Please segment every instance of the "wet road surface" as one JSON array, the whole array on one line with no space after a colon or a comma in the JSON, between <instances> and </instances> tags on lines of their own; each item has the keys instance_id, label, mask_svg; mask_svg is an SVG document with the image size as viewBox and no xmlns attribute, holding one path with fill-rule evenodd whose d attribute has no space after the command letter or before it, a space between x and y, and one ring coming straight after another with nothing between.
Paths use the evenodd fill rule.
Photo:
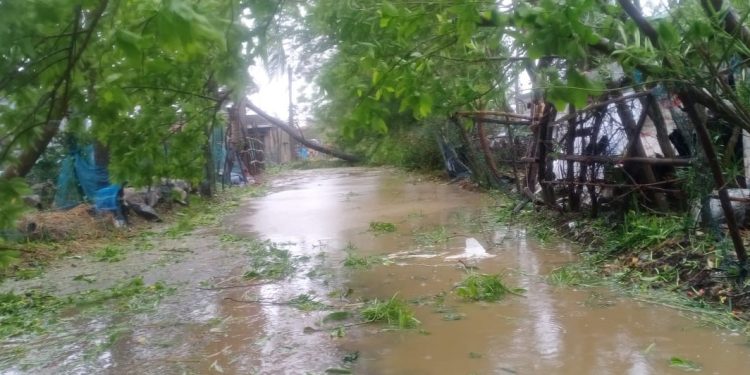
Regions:
<instances>
[{"instance_id":1,"label":"wet road surface","mask_svg":"<svg viewBox=\"0 0 750 375\"><path fill-rule=\"evenodd\" d=\"M248 200L216 230L197 231L175 243L157 244L156 248L180 246L192 250L178 260L155 267L149 258L110 264L107 273L142 274L147 282L161 280L178 285L176 294L166 297L155 311L109 321L93 318L74 322L66 338L52 336L25 343L33 358L26 357L27 366L5 364L5 373L224 374L318 374L348 367L354 374L677 374L685 371L669 366L672 357L693 361L707 374L738 374L750 370L750 347L745 336L707 326L677 311L623 297L607 289L552 287L543 278L553 269L575 260L575 248L566 242L540 243L527 236L523 228L509 228L495 224L492 215L498 203L488 195L471 192L443 182L425 180L389 169L344 168L292 172L276 181L268 195ZM227 232L239 238L261 238L291 253L295 272L279 281L243 287L248 255L225 242ZM366 299L388 299L395 295L410 302L422 325L413 330L395 330L379 324L354 325L337 329L342 324L323 320L331 311L354 310ZM524 296L509 296L499 303L465 302L453 294L454 287L467 273L460 260L484 273L501 273L509 286L525 288ZM361 256L376 256L386 263L358 269L342 266L348 251ZM113 343L92 357L81 355L87 347L112 335L112 326L122 327ZM326 307L301 309L286 303L303 294ZM377 233L369 229L372 222L394 223L396 232ZM55 283L55 271L51 271L39 284ZM64 291L68 278L60 278L57 288ZM11 350L15 344L4 343L3 350Z\"/></svg>"}]
</instances>

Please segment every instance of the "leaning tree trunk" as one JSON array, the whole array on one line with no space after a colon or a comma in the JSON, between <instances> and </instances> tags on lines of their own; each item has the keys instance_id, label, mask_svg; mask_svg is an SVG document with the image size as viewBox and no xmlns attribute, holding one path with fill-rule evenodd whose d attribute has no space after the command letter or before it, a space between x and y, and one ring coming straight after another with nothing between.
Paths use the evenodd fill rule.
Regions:
<instances>
[{"instance_id":1,"label":"leaning tree trunk","mask_svg":"<svg viewBox=\"0 0 750 375\"><path fill-rule=\"evenodd\" d=\"M300 135L297 129L281 120L272 116L261 109L248 100L249 101L245 101L245 105L259 115L291 136L296 141L311 149L327 154L349 162L358 162L360 159L356 156L348 154L343 152L310 142Z\"/></svg>"}]
</instances>

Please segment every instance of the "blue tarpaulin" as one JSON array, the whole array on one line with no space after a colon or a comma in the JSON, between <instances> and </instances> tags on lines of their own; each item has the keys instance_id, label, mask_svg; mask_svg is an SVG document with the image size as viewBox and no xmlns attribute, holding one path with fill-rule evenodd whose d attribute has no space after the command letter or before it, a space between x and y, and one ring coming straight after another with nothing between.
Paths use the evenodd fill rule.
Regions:
<instances>
[{"instance_id":1,"label":"blue tarpaulin","mask_svg":"<svg viewBox=\"0 0 750 375\"><path fill-rule=\"evenodd\" d=\"M74 148L69 155L63 161L60 169L54 203L57 208L67 209L75 206L82 202L93 202L98 211L119 211L121 202L117 199L122 187L118 184L110 185L107 170L95 164L93 158L93 146L82 148Z\"/></svg>"}]
</instances>

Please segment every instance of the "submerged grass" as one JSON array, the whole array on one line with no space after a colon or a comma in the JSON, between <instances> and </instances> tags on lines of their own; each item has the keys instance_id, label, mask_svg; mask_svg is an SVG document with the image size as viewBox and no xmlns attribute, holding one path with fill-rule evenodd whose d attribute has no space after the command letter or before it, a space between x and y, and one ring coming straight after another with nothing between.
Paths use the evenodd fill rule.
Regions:
<instances>
[{"instance_id":1,"label":"submerged grass","mask_svg":"<svg viewBox=\"0 0 750 375\"><path fill-rule=\"evenodd\" d=\"M476 301L487 301L491 302L501 300L508 294L521 295L525 290L521 288L510 288L505 285L500 275L496 274L469 273L465 278L455 289L457 295L467 300Z\"/></svg>"},{"instance_id":2,"label":"submerged grass","mask_svg":"<svg viewBox=\"0 0 750 375\"><path fill-rule=\"evenodd\" d=\"M685 312L690 314L702 325L706 325L718 327L741 334L746 336L750 336L750 323L745 320L738 319L731 307L726 307L722 308L702 299L692 298L662 290L655 290L645 291L639 288L633 288L625 293L631 296L635 300L651 304L658 305Z\"/></svg>"},{"instance_id":3,"label":"submerged grass","mask_svg":"<svg viewBox=\"0 0 750 375\"><path fill-rule=\"evenodd\" d=\"M674 368L678 368L690 372L698 372L702 370L702 366L695 362L678 357L671 357L669 361L669 366Z\"/></svg>"},{"instance_id":4,"label":"submerged grass","mask_svg":"<svg viewBox=\"0 0 750 375\"><path fill-rule=\"evenodd\" d=\"M397 228L396 228L395 224L388 222L382 222L374 221L370 222L368 230L376 234L390 233L395 232Z\"/></svg>"},{"instance_id":5,"label":"submerged grass","mask_svg":"<svg viewBox=\"0 0 750 375\"><path fill-rule=\"evenodd\" d=\"M591 286L602 283L601 277L597 276L596 271L582 264L572 264L553 269L546 277L546 281L550 284L556 286Z\"/></svg>"},{"instance_id":6,"label":"submerged grass","mask_svg":"<svg viewBox=\"0 0 750 375\"><path fill-rule=\"evenodd\" d=\"M382 265L387 263L386 259L380 256L368 255L363 255L355 254L358 250L354 244L350 243L342 250L347 254L346 258L341 262L345 267L355 269L368 269L376 265Z\"/></svg>"},{"instance_id":7,"label":"submerged grass","mask_svg":"<svg viewBox=\"0 0 750 375\"><path fill-rule=\"evenodd\" d=\"M448 231L445 226L441 226L435 229L427 231L419 232L414 233L414 239L417 244L424 247L430 247L446 243L450 239L450 235Z\"/></svg>"},{"instance_id":8,"label":"submerged grass","mask_svg":"<svg viewBox=\"0 0 750 375\"><path fill-rule=\"evenodd\" d=\"M250 258L248 270L244 273L244 278L249 279L282 279L292 274L296 269L296 260L288 250L281 248L275 243L268 241L253 240L248 242L248 247L247 254Z\"/></svg>"},{"instance_id":9,"label":"submerged grass","mask_svg":"<svg viewBox=\"0 0 750 375\"><path fill-rule=\"evenodd\" d=\"M344 266L349 268L356 269L368 269L375 265L381 265L385 263L384 258L377 256L365 256L357 255L352 253L348 253L346 258L342 262Z\"/></svg>"},{"instance_id":10,"label":"submerged grass","mask_svg":"<svg viewBox=\"0 0 750 375\"><path fill-rule=\"evenodd\" d=\"M417 327L421 322L415 318L413 311L408 306L406 302L397 298L397 295L385 301L381 301L376 299L372 301L361 311L361 315L364 320L368 322L383 322L393 327L401 329L408 329Z\"/></svg>"},{"instance_id":11,"label":"submerged grass","mask_svg":"<svg viewBox=\"0 0 750 375\"><path fill-rule=\"evenodd\" d=\"M299 310L307 312L314 311L323 310L328 309L328 305L315 299L315 296L305 293L298 295L287 302L290 305L295 307Z\"/></svg>"},{"instance_id":12,"label":"submerged grass","mask_svg":"<svg viewBox=\"0 0 750 375\"><path fill-rule=\"evenodd\" d=\"M315 299L315 297L308 294L300 294L288 301L287 304L296 308L302 311L308 312L311 311L324 310L330 307L326 304L321 302Z\"/></svg>"}]
</instances>

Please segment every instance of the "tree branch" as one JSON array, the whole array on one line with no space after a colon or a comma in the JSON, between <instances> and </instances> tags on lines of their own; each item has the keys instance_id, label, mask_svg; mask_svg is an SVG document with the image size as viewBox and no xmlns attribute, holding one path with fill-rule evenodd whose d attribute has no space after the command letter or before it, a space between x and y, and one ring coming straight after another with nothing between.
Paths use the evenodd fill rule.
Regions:
<instances>
[{"instance_id":1,"label":"tree branch","mask_svg":"<svg viewBox=\"0 0 750 375\"><path fill-rule=\"evenodd\" d=\"M179 89L165 87L149 86L124 86L123 89L131 90L148 90L165 91L172 92L184 95L191 96L215 102L220 102L222 98L217 98L205 95L199 93L195 93Z\"/></svg>"}]
</instances>

